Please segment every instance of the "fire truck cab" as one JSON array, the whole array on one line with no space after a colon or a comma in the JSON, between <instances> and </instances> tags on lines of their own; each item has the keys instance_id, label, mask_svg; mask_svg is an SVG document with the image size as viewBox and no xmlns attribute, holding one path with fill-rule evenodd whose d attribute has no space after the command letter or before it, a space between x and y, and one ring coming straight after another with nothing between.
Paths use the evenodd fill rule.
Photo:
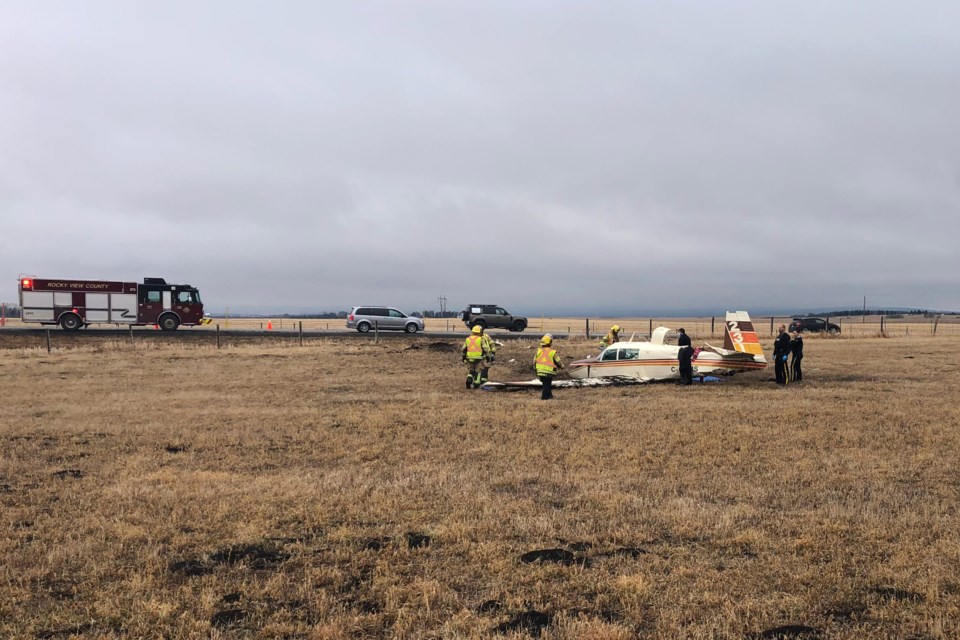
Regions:
<instances>
[{"instance_id":1,"label":"fire truck cab","mask_svg":"<svg viewBox=\"0 0 960 640\"><path fill-rule=\"evenodd\" d=\"M42 279L29 276L20 276L18 286L22 322L46 325L59 325L66 331L76 331L88 324L105 323L121 325L155 325L166 331L176 330L180 325L208 324L211 320L203 316L203 307L198 290L190 285L171 285L161 278L144 278L143 283L54 279Z\"/></svg>"}]
</instances>

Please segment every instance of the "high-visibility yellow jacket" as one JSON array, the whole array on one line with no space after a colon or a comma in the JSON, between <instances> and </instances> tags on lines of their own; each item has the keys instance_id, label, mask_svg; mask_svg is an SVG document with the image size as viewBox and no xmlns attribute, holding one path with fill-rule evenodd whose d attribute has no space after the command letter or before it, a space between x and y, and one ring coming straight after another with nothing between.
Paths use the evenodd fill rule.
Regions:
<instances>
[{"instance_id":1,"label":"high-visibility yellow jacket","mask_svg":"<svg viewBox=\"0 0 960 640\"><path fill-rule=\"evenodd\" d=\"M617 332L610 331L601 339L600 344L601 348L605 348L611 344L613 344L619 341L619 336Z\"/></svg>"},{"instance_id":2,"label":"high-visibility yellow jacket","mask_svg":"<svg viewBox=\"0 0 960 640\"><path fill-rule=\"evenodd\" d=\"M482 335L472 334L465 339L464 345L462 351L464 356L469 360L474 361L483 359L487 352Z\"/></svg>"},{"instance_id":3,"label":"high-visibility yellow jacket","mask_svg":"<svg viewBox=\"0 0 960 640\"><path fill-rule=\"evenodd\" d=\"M556 375L557 371L563 367L560 357L555 349L545 346L541 346L537 351L535 359L535 363L537 375Z\"/></svg>"},{"instance_id":4,"label":"high-visibility yellow jacket","mask_svg":"<svg viewBox=\"0 0 960 640\"><path fill-rule=\"evenodd\" d=\"M496 346L492 338L485 333L481 335L483 339L483 344L489 354L493 355L496 351Z\"/></svg>"}]
</instances>

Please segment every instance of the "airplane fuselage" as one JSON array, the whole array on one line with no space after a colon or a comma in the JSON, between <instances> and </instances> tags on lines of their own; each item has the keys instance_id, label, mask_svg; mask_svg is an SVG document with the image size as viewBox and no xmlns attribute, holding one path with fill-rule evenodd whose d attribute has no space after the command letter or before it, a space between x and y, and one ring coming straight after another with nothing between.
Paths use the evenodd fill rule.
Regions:
<instances>
[{"instance_id":1,"label":"airplane fuselage","mask_svg":"<svg viewBox=\"0 0 960 640\"><path fill-rule=\"evenodd\" d=\"M679 378L678 346L643 342L620 342L609 346L598 356L572 362L567 369L572 378L618 377L635 378L642 381L671 380ZM766 366L765 360L746 354L723 355L701 349L696 352L692 360L694 375L726 375L743 371L762 369Z\"/></svg>"}]
</instances>

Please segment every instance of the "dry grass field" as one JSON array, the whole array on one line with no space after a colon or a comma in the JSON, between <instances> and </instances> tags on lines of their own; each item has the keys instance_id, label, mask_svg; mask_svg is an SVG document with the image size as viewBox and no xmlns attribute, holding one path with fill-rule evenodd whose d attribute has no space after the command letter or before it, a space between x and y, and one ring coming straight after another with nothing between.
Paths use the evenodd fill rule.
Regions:
<instances>
[{"instance_id":1,"label":"dry grass field","mask_svg":"<svg viewBox=\"0 0 960 640\"><path fill-rule=\"evenodd\" d=\"M960 337L912 333L895 337L807 338L804 383L777 388L770 369L688 388L661 385L556 391L557 401L542 403L536 393L466 391L456 345L424 336L409 340L312 339L302 348L289 339L226 346L82 339L48 353L23 337L0 335L0 443L0 638L483 638L493 636L571 638L960 638L960 418L956 409ZM533 352L528 340L503 345L492 379L527 379ZM592 352L594 340L558 342L566 360Z\"/></svg>"}]
</instances>

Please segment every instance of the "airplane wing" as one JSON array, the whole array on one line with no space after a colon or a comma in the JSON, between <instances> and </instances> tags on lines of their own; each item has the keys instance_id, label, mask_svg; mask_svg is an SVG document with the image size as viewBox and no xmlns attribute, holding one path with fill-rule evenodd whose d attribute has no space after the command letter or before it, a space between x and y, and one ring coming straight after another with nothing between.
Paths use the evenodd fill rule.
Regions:
<instances>
[{"instance_id":1,"label":"airplane wing","mask_svg":"<svg viewBox=\"0 0 960 640\"><path fill-rule=\"evenodd\" d=\"M614 386L624 386L642 384L647 381L631 377L621 376L614 377L571 379L554 380L552 387L557 388L572 388ZM538 388L542 386L538 378L530 381L498 382L488 382L481 385L481 390L494 391L512 391L533 388Z\"/></svg>"}]
</instances>

